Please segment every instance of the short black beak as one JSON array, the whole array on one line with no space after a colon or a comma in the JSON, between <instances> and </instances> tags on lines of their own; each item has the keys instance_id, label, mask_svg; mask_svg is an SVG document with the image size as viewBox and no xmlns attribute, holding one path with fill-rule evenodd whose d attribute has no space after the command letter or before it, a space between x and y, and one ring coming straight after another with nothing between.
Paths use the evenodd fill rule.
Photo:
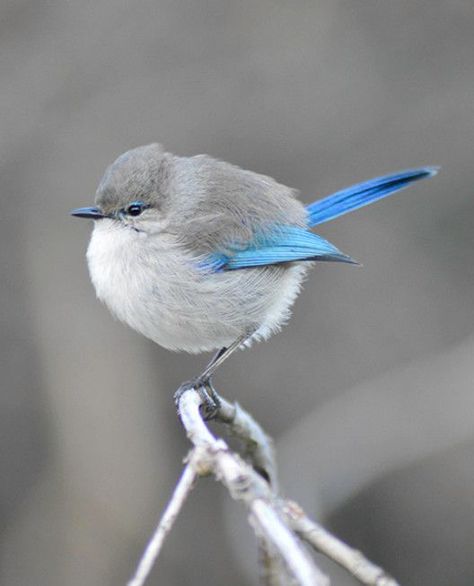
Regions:
<instances>
[{"instance_id":1,"label":"short black beak","mask_svg":"<svg viewBox=\"0 0 474 586\"><path fill-rule=\"evenodd\" d=\"M82 208L78 208L71 211L70 214L76 217L82 218L93 219L100 219L106 217L100 209L96 207L84 207Z\"/></svg>"}]
</instances>

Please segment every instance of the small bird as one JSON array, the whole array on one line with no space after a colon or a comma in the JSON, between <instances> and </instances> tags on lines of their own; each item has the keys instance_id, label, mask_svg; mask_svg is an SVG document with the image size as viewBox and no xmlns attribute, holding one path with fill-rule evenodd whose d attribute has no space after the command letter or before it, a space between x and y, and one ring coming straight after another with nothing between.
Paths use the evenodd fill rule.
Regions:
<instances>
[{"instance_id":1,"label":"small bird","mask_svg":"<svg viewBox=\"0 0 474 586\"><path fill-rule=\"evenodd\" d=\"M74 209L71 215L94 220L94 227L87 253L90 276L98 297L118 319L167 349L192 353L219 350L202 374L180 388L212 388L210 380L215 371L236 349L267 338L279 330L286 321L309 268L317 261L359 264L328 241L312 232L312 228L398 191L417 180L433 176L438 170L434 167L416 168L377 178L352 186L306 206L298 201L296 192L271 178L204 155L182 157L166 152L160 144L155 143L133 149L121 155L107 169L98 187L94 206Z\"/></svg>"}]
</instances>

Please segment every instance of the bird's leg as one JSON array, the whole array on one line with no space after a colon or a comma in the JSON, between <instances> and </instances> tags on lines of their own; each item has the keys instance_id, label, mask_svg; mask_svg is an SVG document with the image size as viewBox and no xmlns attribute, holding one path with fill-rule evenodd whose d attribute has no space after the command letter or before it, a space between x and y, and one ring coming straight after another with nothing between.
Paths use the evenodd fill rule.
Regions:
<instances>
[{"instance_id":1,"label":"bird's leg","mask_svg":"<svg viewBox=\"0 0 474 586\"><path fill-rule=\"evenodd\" d=\"M227 347L225 347L219 350L208 364L197 380L199 380L203 382L207 382L213 376L215 372L237 349L250 337L248 333L238 338Z\"/></svg>"},{"instance_id":2,"label":"bird's leg","mask_svg":"<svg viewBox=\"0 0 474 586\"><path fill-rule=\"evenodd\" d=\"M253 330L238 338L228 346L219 350L212 359L201 374L197 377L180 385L174 396L176 405L178 405L181 397L185 392L191 389L196 389L199 393L203 401L203 408L205 419L212 419L215 414L220 408L220 400L212 385L211 378L219 367L247 340L252 336L255 330Z\"/></svg>"}]
</instances>

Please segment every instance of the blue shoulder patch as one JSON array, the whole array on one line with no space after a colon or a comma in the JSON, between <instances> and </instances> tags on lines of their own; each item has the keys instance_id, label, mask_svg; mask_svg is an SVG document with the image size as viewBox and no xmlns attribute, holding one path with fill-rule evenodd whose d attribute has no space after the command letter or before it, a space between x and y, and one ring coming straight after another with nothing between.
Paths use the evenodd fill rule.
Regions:
<instances>
[{"instance_id":1,"label":"blue shoulder patch","mask_svg":"<svg viewBox=\"0 0 474 586\"><path fill-rule=\"evenodd\" d=\"M226 270L233 270L263 266L298 261L313 261L342 262L354 264L359 264L350 257L344 254L328 241L317 235L303 228L295 226L276 226L273 231L264 235L244 250L237 250L228 254L216 253L208 257L201 265L208 270L215 272Z\"/></svg>"}]
</instances>

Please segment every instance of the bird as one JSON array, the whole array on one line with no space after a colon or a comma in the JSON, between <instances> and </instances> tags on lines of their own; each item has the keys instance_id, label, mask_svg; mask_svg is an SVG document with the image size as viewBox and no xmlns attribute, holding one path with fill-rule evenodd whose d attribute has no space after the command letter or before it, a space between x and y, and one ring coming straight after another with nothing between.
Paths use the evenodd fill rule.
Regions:
<instances>
[{"instance_id":1,"label":"bird","mask_svg":"<svg viewBox=\"0 0 474 586\"><path fill-rule=\"evenodd\" d=\"M97 296L120 321L167 349L192 353L218 351L201 374L180 386L181 393L190 388L208 390L207 399L212 402L213 389L211 379L218 367L238 349L269 338L285 324L310 268L319 262L358 264L354 259L314 232L313 228L399 191L414 182L435 175L439 167L428 166L405 170L353 185L305 206L299 201L297 191L269 177L205 155L178 156L166 151L161 144L153 143L124 152L107 168L97 190L94 205L71 210L72 216L94 220L94 225L87 252L88 269Z\"/></svg>"}]
</instances>

